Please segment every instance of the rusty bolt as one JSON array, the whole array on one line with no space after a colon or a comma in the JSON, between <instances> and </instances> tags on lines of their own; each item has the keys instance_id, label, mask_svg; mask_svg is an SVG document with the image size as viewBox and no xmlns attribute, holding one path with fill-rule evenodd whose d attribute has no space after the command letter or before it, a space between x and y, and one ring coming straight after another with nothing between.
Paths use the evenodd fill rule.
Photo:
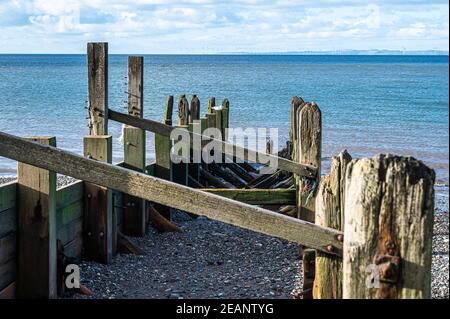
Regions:
<instances>
[{"instance_id":1,"label":"rusty bolt","mask_svg":"<svg viewBox=\"0 0 450 319\"><path fill-rule=\"evenodd\" d=\"M345 237L341 234L337 235L336 239L340 242L343 242L344 238Z\"/></svg>"},{"instance_id":2,"label":"rusty bolt","mask_svg":"<svg viewBox=\"0 0 450 319\"><path fill-rule=\"evenodd\" d=\"M331 244L326 247L328 252L333 252L334 250L334 248Z\"/></svg>"}]
</instances>

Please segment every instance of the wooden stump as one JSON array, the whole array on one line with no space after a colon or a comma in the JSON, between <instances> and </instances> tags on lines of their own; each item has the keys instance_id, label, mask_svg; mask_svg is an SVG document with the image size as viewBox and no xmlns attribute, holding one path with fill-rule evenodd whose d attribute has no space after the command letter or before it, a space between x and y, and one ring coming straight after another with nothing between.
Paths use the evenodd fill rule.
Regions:
<instances>
[{"instance_id":1,"label":"wooden stump","mask_svg":"<svg viewBox=\"0 0 450 319\"><path fill-rule=\"evenodd\" d=\"M316 200L316 205L315 224L332 228L343 231L344 213L343 208L344 178L347 166L351 160L351 156L345 150L339 154L339 156L333 157L330 174L322 178L320 184ZM338 299L342 298L342 283L343 279L342 268L342 258L319 252L316 252L315 275L313 291L313 295L314 299ZM331 244L328 249L335 249Z\"/></svg>"},{"instance_id":2,"label":"wooden stump","mask_svg":"<svg viewBox=\"0 0 450 319\"><path fill-rule=\"evenodd\" d=\"M434 188L435 174L433 170L414 158L389 155L379 155L372 158L353 161L348 166L345 181L345 205L344 250L343 268L344 272L343 298L431 298L431 262L434 201Z\"/></svg>"}]
</instances>

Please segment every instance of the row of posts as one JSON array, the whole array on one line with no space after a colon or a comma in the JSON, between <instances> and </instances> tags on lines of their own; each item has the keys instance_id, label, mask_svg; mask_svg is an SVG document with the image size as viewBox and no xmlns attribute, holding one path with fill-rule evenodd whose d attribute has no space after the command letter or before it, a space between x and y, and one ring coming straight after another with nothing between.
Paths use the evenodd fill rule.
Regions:
<instances>
[{"instance_id":1,"label":"row of posts","mask_svg":"<svg viewBox=\"0 0 450 319\"><path fill-rule=\"evenodd\" d=\"M331 169L328 175L320 177L322 126L321 111L315 103L307 103L298 97L293 97L291 105L290 140L291 148L291 159L300 163L313 165L318 168L317 178L296 177L298 218L303 220L339 230L345 234L337 239L343 242L343 258L319 252L301 247L303 278L303 290L301 297L306 299L357 298L431 298L431 266L434 208L434 188L435 172L416 158L383 154L364 159L354 160L346 150L331 158ZM334 247L330 245L327 250L333 252Z\"/></svg>"}]
</instances>

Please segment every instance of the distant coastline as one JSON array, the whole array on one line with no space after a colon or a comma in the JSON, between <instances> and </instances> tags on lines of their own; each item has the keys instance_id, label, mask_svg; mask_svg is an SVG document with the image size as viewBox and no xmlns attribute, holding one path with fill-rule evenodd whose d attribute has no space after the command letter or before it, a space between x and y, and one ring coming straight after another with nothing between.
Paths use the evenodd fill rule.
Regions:
<instances>
[{"instance_id":1,"label":"distant coastline","mask_svg":"<svg viewBox=\"0 0 450 319\"><path fill-rule=\"evenodd\" d=\"M325 55L336 56L449 56L449 51L441 50L396 50L336 50L334 51L294 51L276 52L278 51L270 52L250 52L245 51L227 52L193 53L188 54L184 53L154 53L134 52L130 53L122 52L112 52L109 54L116 55L142 54L145 55L194 55L192 56L201 55L263 55L300 55L314 55L321 56ZM77 53L56 53L58 52L50 53L16 53L0 52L0 55L83 55L86 54L81 52Z\"/></svg>"}]
</instances>

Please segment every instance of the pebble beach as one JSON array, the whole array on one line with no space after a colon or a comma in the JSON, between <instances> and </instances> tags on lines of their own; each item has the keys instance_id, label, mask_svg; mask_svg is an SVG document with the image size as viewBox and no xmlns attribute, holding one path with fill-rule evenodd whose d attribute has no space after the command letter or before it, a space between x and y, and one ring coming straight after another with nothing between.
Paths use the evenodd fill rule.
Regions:
<instances>
[{"instance_id":1,"label":"pebble beach","mask_svg":"<svg viewBox=\"0 0 450 319\"><path fill-rule=\"evenodd\" d=\"M113 258L113 262L107 266L92 262L83 262L80 266L82 283L94 293L90 296L75 295L71 298L136 298L140 299L147 298L178 299L199 298L294 298L301 290L302 279L299 273L301 262L298 257L298 248L296 244L226 224L203 217L193 219L183 212L175 212L174 222L182 229L184 233L159 233L149 226L146 236L141 238L131 238L132 242L145 252L143 256L120 254ZM448 186L436 186L436 203L433 239L432 276L432 297L436 299L449 298L449 207ZM58 188L70 183L74 180L61 175L58 179ZM0 184L15 179L0 177Z\"/></svg>"}]
</instances>

